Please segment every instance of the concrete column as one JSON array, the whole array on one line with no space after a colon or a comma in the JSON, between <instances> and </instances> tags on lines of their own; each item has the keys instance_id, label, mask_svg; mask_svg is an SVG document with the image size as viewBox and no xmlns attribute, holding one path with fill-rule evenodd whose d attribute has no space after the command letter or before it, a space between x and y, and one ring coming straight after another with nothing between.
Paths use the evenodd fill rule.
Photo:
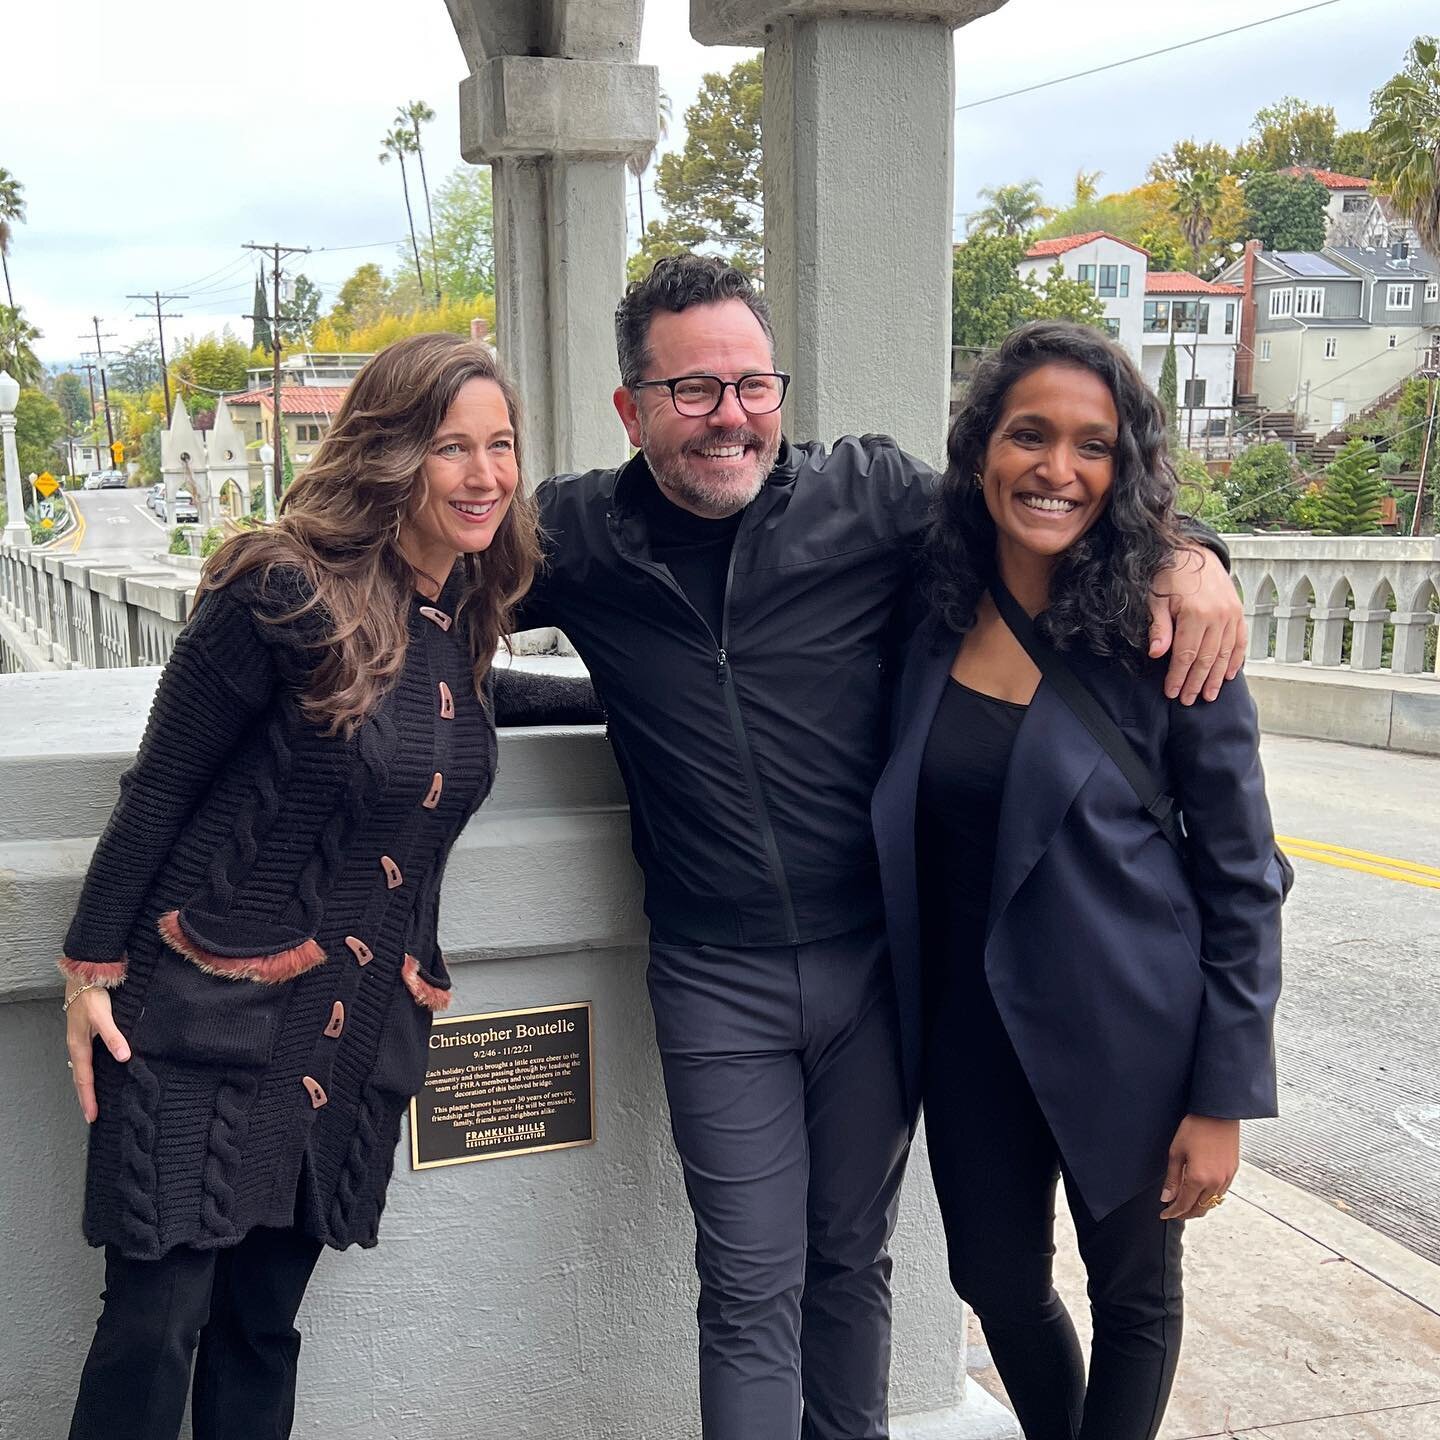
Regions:
<instances>
[{"instance_id":1,"label":"concrete column","mask_svg":"<svg viewBox=\"0 0 1440 1440\"><path fill-rule=\"evenodd\" d=\"M701 43L764 45L765 285L775 318L780 365L794 374L786 428L798 439L831 441L840 434L879 431L893 435L905 449L934 464L941 462L949 399L953 217L953 29L999 8L1006 0L953 0L916 6L913 0L868 0L864 6L818 0L691 0L691 30Z\"/></svg>"},{"instance_id":2,"label":"concrete column","mask_svg":"<svg viewBox=\"0 0 1440 1440\"><path fill-rule=\"evenodd\" d=\"M1277 621L1275 658L1278 663L1298 664L1303 662L1307 622L1312 611L1309 605L1295 606L1275 606L1273 613Z\"/></svg>"},{"instance_id":3,"label":"concrete column","mask_svg":"<svg viewBox=\"0 0 1440 1440\"><path fill-rule=\"evenodd\" d=\"M1267 602L1245 606L1244 612L1249 634L1247 658L1253 660L1262 660L1269 657L1271 620L1277 608L1273 603Z\"/></svg>"},{"instance_id":4,"label":"concrete column","mask_svg":"<svg viewBox=\"0 0 1440 1440\"><path fill-rule=\"evenodd\" d=\"M609 398L617 377L613 317L626 277L625 160L654 147L658 133L658 77L654 67L635 65L644 0L446 0L472 74L461 84L461 152L468 162L494 165L498 355L519 385L527 412L523 439L526 468L533 480L558 472L622 463L629 450Z\"/></svg>"},{"instance_id":5,"label":"concrete column","mask_svg":"<svg viewBox=\"0 0 1440 1440\"><path fill-rule=\"evenodd\" d=\"M1311 664L1325 666L1339 666L1342 662L1344 627L1351 613L1347 607L1323 608L1317 606L1314 612L1315 627L1312 646Z\"/></svg>"},{"instance_id":6,"label":"concrete column","mask_svg":"<svg viewBox=\"0 0 1440 1440\"><path fill-rule=\"evenodd\" d=\"M13 549L28 549L31 544L30 530L23 511L23 494L21 486L21 474L15 437L15 409L18 402L20 387L5 370L0 369L0 467L3 471L7 511L7 520L4 530L4 544Z\"/></svg>"},{"instance_id":7,"label":"concrete column","mask_svg":"<svg viewBox=\"0 0 1440 1440\"><path fill-rule=\"evenodd\" d=\"M1367 610L1355 609L1350 612L1350 618L1354 625L1350 663L1352 670L1380 670L1382 660L1384 631L1391 618L1389 609Z\"/></svg>"},{"instance_id":8,"label":"concrete column","mask_svg":"<svg viewBox=\"0 0 1440 1440\"><path fill-rule=\"evenodd\" d=\"M1394 643L1390 668L1393 674L1421 674L1424 669L1425 647L1428 630L1434 622L1434 617L1429 611L1397 612L1391 618L1394 625Z\"/></svg>"}]
</instances>

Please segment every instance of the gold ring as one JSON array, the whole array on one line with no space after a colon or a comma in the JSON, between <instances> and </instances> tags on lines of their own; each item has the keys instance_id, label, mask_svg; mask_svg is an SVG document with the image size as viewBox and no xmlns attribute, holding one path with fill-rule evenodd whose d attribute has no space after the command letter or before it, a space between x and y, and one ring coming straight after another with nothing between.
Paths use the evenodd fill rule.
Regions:
<instances>
[{"instance_id":1,"label":"gold ring","mask_svg":"<svg viewBox=\"0 0 1440 1440\"><path fill-rule=\"evenodd\" d=\"M1222 1204L1225 1198L1223 1194L1218 1193L1211 1196L1206 1203L1206 1209L1212 1209Z\"/></svg>"}]
</instances>

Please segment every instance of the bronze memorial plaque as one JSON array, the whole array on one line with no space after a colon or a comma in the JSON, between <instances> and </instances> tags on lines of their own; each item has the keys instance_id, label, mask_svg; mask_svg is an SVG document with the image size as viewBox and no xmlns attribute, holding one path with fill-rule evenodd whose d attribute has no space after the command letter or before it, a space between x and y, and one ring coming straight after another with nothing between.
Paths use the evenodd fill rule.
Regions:
<instances>
[{"instance_id":1,"label":"bronze memorial plaque","mask_svg":"<svg viewBox=\"0 0 1440 1440\"><path fill-rule=\"evenodd\" d=\"M420 1169L592 1144L595 1136L590 1002L435 1019L429 1039L430 1054L425 1081L410 1105L411 1168Z\"/></svg>"}]
</instances>

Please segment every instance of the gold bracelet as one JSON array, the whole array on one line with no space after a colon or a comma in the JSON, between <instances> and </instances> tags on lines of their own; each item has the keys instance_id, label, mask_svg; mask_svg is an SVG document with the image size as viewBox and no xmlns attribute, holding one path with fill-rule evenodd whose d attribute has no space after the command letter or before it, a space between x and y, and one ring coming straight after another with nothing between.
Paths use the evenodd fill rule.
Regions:
<instances>
[{"instance_id":1,"label":"gold bracelet","mask_svg":"<svg viewBox=\"0 0 1440 1440\"><path fill-rule=\"evenodd\" d=\"M84 983L66 998L62 1006L62 1013L67 1014L71 1006L80 995L93 988L101 988L96 980Z\"/></svg>"}]
</instances>

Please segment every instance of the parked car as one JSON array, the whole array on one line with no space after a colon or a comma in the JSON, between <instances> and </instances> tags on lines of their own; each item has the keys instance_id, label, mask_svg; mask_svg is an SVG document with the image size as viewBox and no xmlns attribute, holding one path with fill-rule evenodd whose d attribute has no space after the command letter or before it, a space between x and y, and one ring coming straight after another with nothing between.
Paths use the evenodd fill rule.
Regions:
<instances>
[{"instance_id":1,"label":"parked car","mask_svg":"<svg viewBox=\"0 0 1440 1440\"><path fill-rule=\"evenodd\" d=\"M163 516L165 505L165 486L163 482L158 482L150 487L146 500L147 507L158 516Z\"/></svg>"},{"instance_id":2,"label":"parked car","mask_svg":"<svg viewBox=\"0 0 1440 1440\"><path fill-rule=\"evenodd\" d=\"M125 488L128 482L125 472L115 469L109 469L98 472L98 488L104 489L111 488Z\"/></svg>"},{"instance_id":3,"label":"parked car","mask_svg":"<svg viewBox=\"0 0 1440 1440\"><path fill-rule=\"evenodd\" d=\"M184 490L177 490L173 500L169 505L168 522L173 524L188 523L198 523L200 518L198 508L192 495Z\"/></svg>"},{"instance_id":4,"label":"parked car","mask_svg":"<svg viewBox=\"0 0 1440 1440\"><path fill-rule=\"evenodd\" d=\"M85 477L83 484L84 490L89 491L98 490L100 487L100 472L92 472Z\"/></svg>"}]
</instances>

